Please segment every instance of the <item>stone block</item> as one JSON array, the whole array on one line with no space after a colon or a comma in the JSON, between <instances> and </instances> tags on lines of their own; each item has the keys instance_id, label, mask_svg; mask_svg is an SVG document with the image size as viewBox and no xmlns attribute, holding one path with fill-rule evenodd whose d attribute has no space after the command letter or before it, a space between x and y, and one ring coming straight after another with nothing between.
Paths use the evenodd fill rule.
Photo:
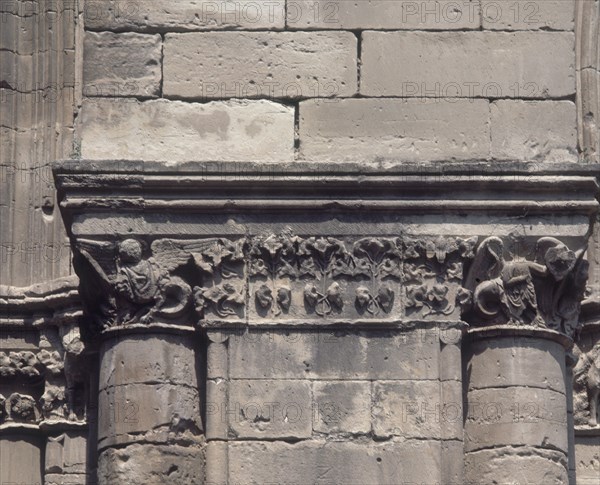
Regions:
<instances>
[{"instance_id":1,"label":"stone block","mask_svg":"<svg viewBox=\"0 0 600 485\"><path fill-rule=\"evenodd\" d=\"M480 24L479 0L454 1L446 0L437 1L433 0L416 1L406 0L359 0L354 2L345 0L301 0L288 3L287 20L287 28L302 29L335 29L360 30L364 29L429 30L478 29Z\"/></svg>"},{"instance_id":2,"label":"stone block","mask_svg":"<svg viewBox=\"0 0 600 485\"><path fill-rule=\"evenodd\" d=\"M465 484L488 484L492 483L503 484L517 483L522 484L564 485L568 483L566 455L558 451L533 449L529 447L522 447L517 449L509 448L502 448L490 450L484 450L473 453L467 453L465 457Z\"/></svg>"},{"instance_id":3,"label":"stone block","mask_svg":"<svg viewBox=\"0 0 600 485\"><path fill-rule=\"evenodd\" d=\"M575 93L575 51L574 34L567 32L363 32L360 92L366 96L395 96L429 98L463 97L504 98L552 98L570 96Z\"/></svg>"},{"instance_id":4,"label":"stone block","mask_svg":"<svg viewBox=\"0 0 600 485\"><path fill-rule=\"evenodd\" d=\"M98 404L98 433L99 448L103 448L137 441L166 442L176 436L183 440L197 440L202 430L202 424L200 420L200 397L197 389L180 385L164 384L131 384L124 386L110 387L99 391Z\"/></svg>"},{"instance_id":5,"label":"stone block","mask_svg":"<svg viewBox=\"0 0 600 485\"><path fill-rule=\"evenodd\" d=\"M462 381L462 355L460 342L456 343L457 344L451 343L441 345L440 356L440 379L443 381L453 380L458 381ZM445 335L449 339L459 339L461 330L457 329L442 330L442 339Z\"/></svg>"},{"instance_id":6,"label":"stone block","mask_svg":"<svg viewBox=\"0 0 600 485\"><path fill-rule=\"evenodd\" d=\"M10 483L19 484L23 483L28 484L39 484L44 483L42 476L42 463L44 446L41 439L34 436L23 435L23 432L13 434L9 431L3 433L0 443L0 469L2 473L1 478L2 483L7 485Z\"/></svg>"},{"instance_id":7,"label":"stone block","mask_svg":"<svg viewBox=\"0 0 600 485\"><path fill-rule=\"evenodd\" d=\"M418 332L372 332L352 333L325 331L318 332L268 331L232 336L229 341L230 363L230 377L240 379L262 379L266 378L293 379L303 376L308 379L345 380L376 379L398 380L415 379L439 379L439 340L422 339Z\"/></svg>"},{"instance_id":8,"label":"stone block","mask_svg":"<svg viewBox=\"0 0 600 485\"><path fill-rule=\"evenodd\" d=\"M439 381L380 381L374 383L373 432L379 438L388 438L394 436L423 439L462 439L462 433L457 431L451 437L443 430L462 428L462 398L460 394L453 397L444 395Z\"/></svg>"},{"instance_id":9,"label":"stone block","mask_svg":"<svg viewBox=\"0 0 600 485\"><path fill-rule=\"evenodd\" d=\"M470 342L466 348L468 362L467 371L469 389L499 388L514 386L548 389L565 394L565 351L563 346L558 342L533 338L521 337L508 337L495 339L483 339Z\"/></svg>"},{"instance_id":10,"label":"stone block","mask_svg":"<svg viewBox=\"0 0 600 485\"><path fill-rule=\"evenodd\" d=\"M487 100L398 99L339 99L331 101L305 101L300 103L300 156L305 159L338 161L351 160L366 162L378 159L392 158L410 162L446 160L487 159L490 150L489 131L489 106Z\"/></svg>"},{"instance_id":11,"label":"stone block","mask_svg":"<svg viewBox=\"0 0 600 485\"><path fill-rule=\"evenodd\" d=\"M175 2L168 0L145 0L137 2L128 2L121 0L102 0L85 3L84 16L85 24L88 29L99 30L125 31L130 30L144 32L187 31L223 29L242 29L246 30L281 29L285 26L285 0L239 0L232 2L225 0L179 0Z\"/></svg>"},{"instance_id":12,"label":"stone block","mask_svg":"<svg viewBox=\"0 0 600 485\"><path fill-rule=\"evenodd\" d=\"M46 474L51 473L74 474L86 474L86 468L87 436L73 432L68 432L55 437L49 437L46 445L45 460L45 470Z\"/></svg>"},{"instance_id":13,"label":"stone block","mask_svg":"<svg viewBox=\"0 0 600 485\"><path fill-rule=\"evenodd\" d=\"M252 33L212 32L200 33L168 34L165 41L164 58L164 95L168 97L200 99L231 98L300 98L350 96L357 92L357 37L349 32L268 32Z\"/></svg>"},{"instance_id":14,"label":"stone block","mask_svg":"<svg viewBox=\"0 0 600 485\"><path fill-rule=\"evenodd\" d=\"M193 387L198 387L196 355L193 343L187 335L183 336L164 334L155 336L150 335L129 337L119 337L106 341L103 345L103 355L99 380L101 388L112 387L118 385L141 383L153 384L158 383L168 383Z\"/></svg>"},{"instance_id":15,"label":"stone block","mask_svg":"<svg viewBox=\"0 0 600 485\"><path fill-rule=\"evenodd\" d=\"M313 383L314 407L314 419L313 430L319 433L340 433L367 434L371 429L371 383L367 381L318 381Z\"/></svg>"},{"instance_id":16,"label":"stone block","mask_svg":"<svg viewBox=\"0 0 600 485\"><path fill-rule=\"evenodd\" d=\"M595 436L576 436L575 441L575 456L577 485L597 485L600 475L600 432Z\"/></svg>"},{"instance_id":17,"label":"stone block","mask_svg":"<svg viewBox=\"0 0 600 485\"><path fill-rule=\"evenodd\" d=\"M568 453L568 439L565 395L546 389L513 387L469 391L467 399L468 404L465 428L465 450L472 451L498 446L530 446L557 449Z\"/></svg>"},{"instance_id":18,"label":"stone block","mask_svg":"<svg viewBox=\"0 0 600 485\"><path fill-rule=\"evenodd\" d=\"M400 442L391 441L386 443L366 442L362 443L313 441L291 444L279 442L234 442L229 445L229 458L230 468L229 483L237 483L246 485L285 484L346 484L350 485L401 484L421 483L426 484L442 483L440 475L440 461L441 449L440 442L421 440L407 440Z\"/></svg>"},{"instance_id":19,"label":"stone block","mask_svg":"<svg viewBox=\"0 0 600 485\"><path fill-rule=\"evenodd\" d=\"M499 100L491 103L491 149L492 157L501 159L524 160L536 159L551 162L577 162L578 158L577 149L577 133L576 108L574 103L570 101L523 101Z\"/></svg>"},{"instance_id":20,"label":"stone block","mask_svg":"<svg viewBox=\"0 0 600 485\"><path fill-rule=\"evenodd\" d=\"M81 122L80 129L82 157L93 159L115 159L157 161L164 160L174 163L192 160L199 161L292 161L294 154L294 109L268 101L239 101L217 102L203 104L161 100L142 102L131 100L88 99L84 101L80 117Z\"/></svg>"},{"instance_id":21,"label":"stone block","mask_svg":"<svg viewBox=\"0 0 600 485\"><path fill-rule=\"evenodd\" d=\"M90 481L90 476L85 474L45 474L44 479L44 485L80 485Z\"/></svg>"},{"instance_id":22,"label":"stone block","mask_svg":"<svg viewBox=\"0 0 600 485\"><path fill-rule=\"evenodd\" d=\"M206 426L206 437L208 440L215 439L228 439L228 404L227 394L229 386L229 381L224 379L217 379L206 381L206 402L205 406Z\"/></svg>"},{"instance_id":23,"label":"stone block","mask_svg":"<svg viewBox=\"0 0 600 485\"><path fill-rule=\"evenodd\" d=\"M205 462L204 451L201 447L195 446L184 447L171 443L167 445L135 444L121 448L104 450L99 456L98 463L98 485L113 485L119 483L130 483L134 476L136 483L151 485L168 485L197 484L204 483Z\"/></svg>"},{"instance_id":24,"label":"stone block","mask_svg":"<svg viewBox=\"0 0 600 485\"><path fill-rule=\"evenodd\" d=\"M249 438L260 439L285 438L309 438L312 433L312 410L311 389L309 381L291 380L235 380L230 382L228 408L226 415L230 431L237 439Z\"/></svg>"},{"instance_id":25,"label":"stone block","mask_svg":"<svg viewBox=\"0 0 600 485\"><path fill-rule=\"evenodd\" d=\"M563 31L573 31L574 25L575 1L566 0L540 0L536 1L524 0L481 0L481 18L483 28L490 30L537 30L541 29Z\"/></svg>"},{"instance_id":26,"label":"stone block","mask_svg":"<svg viewBox=\"0 0 600 485\"><path fill-rule=\"evenodd\" d=\"M84 56L83 69L84 95L91 96L120 97L125 96L138 97L155 97L160 95L162 52L162 39L160 35L149 35L133 33L91 32L86 32L84 40Z\"/></svg>"}]
</instances>

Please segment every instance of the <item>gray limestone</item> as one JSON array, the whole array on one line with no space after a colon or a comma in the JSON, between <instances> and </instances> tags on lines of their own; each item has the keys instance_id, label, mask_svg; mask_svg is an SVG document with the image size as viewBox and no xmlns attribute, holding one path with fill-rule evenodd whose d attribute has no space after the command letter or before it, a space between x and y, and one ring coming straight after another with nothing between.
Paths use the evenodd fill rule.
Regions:
<instances>
[{"instance_id":1,"label":"gray limestone","mask_svg":"<svg viewBox=\"0 0 600 485\"><path fill-rule=\"evenodd\" d=\"M493 158L506 159L535 160L546 160L550 162L575 162L577 158L576 105L570 101L526 101L498 100L491 103L491 135L492 141L491 154Z\"/></svg>"},{"instance_id":2,"label":"gray limestone","mask_svg":"<svg viewBox=\"0 0 600 485\"><path fill-rule=\"evenodd\" d=\"M105 97L156 97L160 95L160 88L162 73L162 40L160 35L150 35L131 33L120 34L109 32L87 32L85 36L84 47L86 55L83 67L84 95L92 97L96 96Z\"/></svg>"},{"instance_id":3,"label":"gray limestone","mask_svg":"<svg viewBox=\"0 0 600 485\"><path fill-rule=\"evenodd\" d=\"M294 135L294 114L292 108L267 101L235 101L194 104L162 100L142 102L135 100L90 99L85 102L82 108L80 130L82 156L95 159L117 158L133 160L170 160L174 163L192 159L209 161L272 160L289 160L293 159Z\"/></svg>"},{"instance_id":4,"label":"gray limestone","mask_svg":"<svg viewBox=\"0 0 600 485\"><path fill-rule=\"evenodd\" d=\"M447 32L443 33L425 32L363 32L362 39L361 95L378 97L383 96L490 98L553 98L573 95L575 91L575 55L574 34L565 32Z\"/></svg>"},{"instance_id":5,"label":"gray limestone","mask_svg":"<svg viewBox=\"0 0 600 485\"><path fill-rule=\"evenodd\" d=\"M165 41L164 56L164 95L168 97L200 99L231 98L307 98L351 96L357 92L357 39L351 32L318 32L246 33L209 33L168 34Z\"/></svg>"},{"instance_id":6,"label":"gray limestone","mask_svg":"<svg viewBox=\"0 0 600 485\"><path fill-rule=\"evenodd\" d=\"M453 1L445 0L439 1L427 0L423 1L399 0L359 0L354 2L342 0L301 0L288 3L287 27L298 29L346 29L350 30L369 29L420 30L478 29L481 23L480 16L479 0Z\"/></svg>"},{"instance_id":7,"label":"gray limestone","mask_svg":"<svg viewBox=\"0 0 600 485\"><path fill-rule=\"evenodd\" d=\"M410 161L487 158L490 152L490 137L489 106L487 100L406 99L380 98L370 99L311 100L300 102L300 158L317 161L330 160L337 161L363 159L370 161L380 158L395 158Z\"/></svg>"},{"instance_id":8,"label":"gray limestone","mask_svg":"<svg viewBox=\"0 0 600 485\"><path fill-rule=\"evenodd\" d=\"M84 15L87 28L98 30L166 31L184 31L226 29L280 29L284 27L285 19L285 0L239 0L235 2L204 0L182 0L174 3L169 0L146 0L139 2L125 2L118 0L109 0L100 2L90 2L85 6Z\"/></svg>"},{"instance_id":9,"label":"gray limestone","mask_svg":"<svg viewBox=\"0 0 600 485\"><path fill-rule=\"evenodd\" d=\"M481 0L481 7L482 27L487 30L539 30L572 31L574 26L575 2L560 0L545 0L532 2L528 0L502 0L498 1L490 0Z\"/></svg>"}]
</instances>

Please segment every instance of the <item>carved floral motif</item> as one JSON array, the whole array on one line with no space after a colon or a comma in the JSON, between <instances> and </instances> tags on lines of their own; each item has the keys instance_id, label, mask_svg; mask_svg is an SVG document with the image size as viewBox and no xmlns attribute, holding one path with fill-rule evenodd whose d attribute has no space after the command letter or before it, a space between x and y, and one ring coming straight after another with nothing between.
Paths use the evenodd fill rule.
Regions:
<instances>
[{"instance_id":1,"label":"carved floral motif","mask_svg":"<svg viewBox=\"0 0 600 485\"><path fill-rule=\"evenodd\" d=\"M449 316L456 313L456 306L455 302L459 294L463 276L463 265L473 257L473 250L477 242L477 237L466 239L445 237L431 238L409 239L405 241L404 264L404 281L406 285L406 309L407 315L414 315L423 318L435 318L441 316Z\"/></svg>"},{"instance_id":2,"label":"carved floral motif","mask_svg":"<svg viewBox=\"0 0 600 485\"><path fill-rule=\"evenodd\" d=\"M262 282L255 290L254 295L257 307L266 313L270 313L275 317L290 310L292 294L289 281L297 278L299 273L297 259L297 237L287 234L270 235L251 239L248 244L248 272L251 279Z\"/></svg>"}]
</instances>

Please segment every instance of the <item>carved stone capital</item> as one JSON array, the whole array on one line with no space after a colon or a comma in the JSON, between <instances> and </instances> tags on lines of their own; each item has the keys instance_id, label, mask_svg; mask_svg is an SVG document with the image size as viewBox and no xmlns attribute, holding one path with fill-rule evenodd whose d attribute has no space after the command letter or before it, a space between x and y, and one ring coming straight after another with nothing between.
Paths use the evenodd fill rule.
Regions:
<instances>
[{"instance_id":1,"label":"carved stone capital","mask_svg":"<svg viewBox=\"0 0 600 485\"><path fill-rule=\"evenodd\" d=\"M530 249L524 244L512 244L512 251L501 237L485 238L477 247L474 259L466 276L461 295L464 319L473 326L505 325L539 327L554 330L573 338L579 327L580 306L584 296L588 274L588 262L584 259L587 245L573 250L555 237L540 237Z\"/></svg>"}]
</instances>

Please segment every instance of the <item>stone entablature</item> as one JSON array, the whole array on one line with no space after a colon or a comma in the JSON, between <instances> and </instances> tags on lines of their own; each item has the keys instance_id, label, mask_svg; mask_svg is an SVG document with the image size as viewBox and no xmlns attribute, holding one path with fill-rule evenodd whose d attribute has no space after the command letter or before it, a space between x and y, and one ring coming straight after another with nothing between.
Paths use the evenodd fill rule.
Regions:
<instances>
[{"instance_id":1,"label":"stone entablature","mask_svg":"<svg viewBox=\"0 0 600 485\"><path fill-rule=\"evenodd\" d=\"M429 320L464 320L477 326L507 324L546 327L572 336L577 329L579 305L585 291L587 272L586 253L589 215L596 210L594 168L578 166L578 173L562 174L566 167L516 164L500 169L488 166L398 166L380 170L332 165L312 173L303 167L272 166L266 174L263 167L242 163L227 174L219 164L188 164L175 168L157 163L106 162L99 171L95 162L67 162L55 170L63 213L70 226L76 255L75 267L82 277L81 293L100 329L134 322L221 325L231 322L261 323L266 321L294 323L326 321L350 322ZM499 229L494 218L500 213L517 221ZM463 218L469 213L477 225Z\"/></svg>"}]
</instances>

